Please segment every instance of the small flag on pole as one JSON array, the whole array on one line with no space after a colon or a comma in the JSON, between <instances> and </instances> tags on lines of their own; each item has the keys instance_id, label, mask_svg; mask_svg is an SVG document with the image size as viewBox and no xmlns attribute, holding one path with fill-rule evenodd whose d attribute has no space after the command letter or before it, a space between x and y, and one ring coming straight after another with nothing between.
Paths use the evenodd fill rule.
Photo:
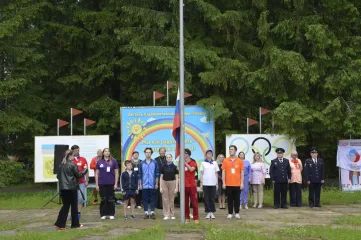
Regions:
<instances>
[{"instance_id":1,"label":"small flag on pole","mask_svg":"<svg viewBox=\"0 0 361 240\"><path fill-rule=\"evenodd\" d=\"M70 129L70 135L73 135L73 116L75 116L81 114L83 111L73 108L71 108L71 116L70 127L71 131Z\"/></svg>"},{"instance_id":2,"label":"small flag on pole","mask_svg":"<svg viewBox=\"0 0 361 240\"><path fill-rule=\"evenodd\" d=\"M176 142L175 158L177 158L180 154L180 126L180 103L179 88L178 90L176 104L175 110L175 114L173 123L173 127L172 134Z\"/></svg>"},{"instance_id":3,"label":"small flag on pole","mask_svg":"<svg viewBox=\"0 0 361 240\"><path fill-rule=\"evenodd\" d=\"M260 107L259 110L259 121L260 125L259 123L260 135L262 132L262 115L266 114L270 112L271 112L271 110L264 108Z\"/></svg>"},{"instance_id":4,"label":"small flag on pole","mask_svg":"<svg viewBox=\"0 0 361 240\"><path fill-rule=\"evenodd\" d=\"M75 116L81 114L83 111L73 108L71 108L71 112L72 116Z\"/></svg>"},{"instance_id":5,"label":"small flag on pole","mask_svg":"<svg viewBox=\"0 0 361 240\"><path fill-rule=\"evenodd\" d=\"M155 100L161 98L165 96L165 95L156 91L154 91L153 94L153 106L155 106Z\"/></svg>"},{"instance_id":6,"label":"small flag on pole","mask_svg":"<svg viewBox=\"0 0 361 240\"><path fill-rule=\"evenodd\" d=\"M65 126L69 124L69 122L59 119L58 118L59 124L59 128Z\"/></svg>"},{"instance_id":7,"label":"small flag on pole","mask_svg":"<svg viewBox=\"0 0 361 240\"><path fill-rule=\"evenodd\" d=\"M264 108L260 107L260 114L263 115L268 113L272 111L271 110Z\"/></svg>"},{"instance_id":8,"label":"small flag on pole","mask_svg":"<svg viewBox=\"0 0 361 240\"><path fill-rule=\"evenodd\" d=\"M192 96L192 94L185 92L184 93L184 98L187 98Z\"/></svg>"},{"instance_id":9,"label":"small flag on pole","mask_svg":"<svg viewBox=\"0 0 361 240\"><path fill-rule=\"evenodd\" d=\"M85 126L87 126L97 123L95 121L88 119L85 118Z\"/></svg>"},{"instance_id":10,"label":"small flag on pole","mask_svg":"<svg viewBox=\"0 0 361 240\"><path fill-rule=\"evenodd\" d=\"M249 126L251 126L258 123L256 120L249 118L247 118L247 134L249 134Z\"/></svg>"},{"instance_id":11,"label":"small flag on pole","mask_svg":"<svg viewBox=\"0 0 361 240\"><path fill-rule=\"evenodd\" d=\"M171 87L173 86L171 81L167 81L167 88L169 89L173 88Z\"/></svg>"}]
</instances>

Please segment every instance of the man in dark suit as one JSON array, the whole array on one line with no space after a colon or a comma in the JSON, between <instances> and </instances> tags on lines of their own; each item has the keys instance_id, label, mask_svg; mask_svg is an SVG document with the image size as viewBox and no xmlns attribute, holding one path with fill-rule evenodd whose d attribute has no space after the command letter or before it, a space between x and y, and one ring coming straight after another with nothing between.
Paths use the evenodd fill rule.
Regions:
<instances>
[{"instance_id":1,"label":"man in dark suit","mask_svg":"<svg viewBox=\"0 0 361 240\"><path fill-rule=\"evenodd\" d=\"M325 178L325 170L324 161L320 158L318 158L318 152L316 148L311 148L311 158L307 159L305 163L304 172L306 181L309 186L309 205L311 208L314 207L321 207L320 203L320 199L321 187L324 182Z\"/></svg>"},{"instance_id":2,"label":"man in dark suit","mask_svg":"<svg viewBox=\"0 0 361 240\"><path fill-rule=\"evenodd\" d=\"M277 158L271 161L270 172L270 176L274 185L274 208L276 209L280 207L286 209L287 209L286 202L288 186L289 181L290 183L291 175L291 170L289 162L289 160L285 158L283 158L283 155L285 151L283 148L277 148L276 151L277 154Z\"/></svg>"},{"instance_id":3,"label":"man in dark suit","mask_svg":"<svg viewBox=\"0 0 361 240\"><path fill-rule=\"evenodd\" d=\"M155 160L158 164L159 169L161 169L163 165L165 165L167 164L166 159L166 148L164 147L160 147L159 150L159 156L155 158ZM158 209L163 209L162 202L162 194L160 192L160 188L159 188L155 191L157 191L155 201L157 210Z\"/></svg>"}]
</instances>

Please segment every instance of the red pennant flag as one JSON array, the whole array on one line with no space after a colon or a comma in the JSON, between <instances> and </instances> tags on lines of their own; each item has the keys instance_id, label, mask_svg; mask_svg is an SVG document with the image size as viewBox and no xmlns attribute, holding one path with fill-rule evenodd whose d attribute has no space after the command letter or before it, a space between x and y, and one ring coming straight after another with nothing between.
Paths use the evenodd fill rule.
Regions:
<instances>
[{"instance_id":1,"label":"red pennant flag","mask_svg":"<svg viewBox=\"0 0 361 240\"><path fill-rule=\"evenodd\" d=\"M156 91L154 91L154 98L157 99L164 97L165 95Z\"/></svg>"},{"instance_id":2,"label":"red pennant flag","mask_svg":"<svg viewBox=\"0 0 361 240\"><path fill-rule=\"evenodd\" d=\"M250 126L258 123L256 120L249 118L248 119L248 126Z\"/></svg>"},{"instance_id":3,"label":"red pennant flag","mask_svg":"<svg viewBox=\"0 0 361 240\"><path fill-rule=\"evenodd\" d=\"M184 98L187 98L192 96L192 94L185 92L184 93Z\"/></svg>"},{"instance_id":4,"label":"red pennant flag","mask_svg":"<svg viewBox=\"0 0 361 240\"><path fill-rule=\"evenodd\" d=\"M167 87L168 89L172 88L172 82L171 81L167 81Z\"/></svg>"},{"instance_id":5,"label":"red pennant flag","mask_svg":"<svg viewBox=\"0 0 361 240\"><path fill-rule=\"evenodd\" d=\"M267 113L271 112L271 110L260 107L260 111L261 115L267 114Z\"/></svg>"},{"instance_id":6,"label":"red pennant flag","mask_svg":"<svg viewBox=\"0 0 361 240\"><path fill-rule=\"evenodd\" d=\"M83 112L83 111L73 108L71 110L72 116L78 115L79 114Z\"/></svg>"},{"instance_id":7,"label":"red pennant flag","mask_svg":"<svg viewBox=\"0 0 361 240\"><path fill-rule=\"evenodd\" d=\"M95 121L88 119L85 118L85 126L87 126L97 123Z\"/></svg>"},{"instance_id":8,"label":"red pennant flag","mask_svg":"<svg viewBox=\"0 0 361 240\"><path fill-rule=\"evenodd\" d=\"M59 119L58 118L59 124L59 128L65 126L69 124L69 122Z\"/></svg>"}]
</instances>

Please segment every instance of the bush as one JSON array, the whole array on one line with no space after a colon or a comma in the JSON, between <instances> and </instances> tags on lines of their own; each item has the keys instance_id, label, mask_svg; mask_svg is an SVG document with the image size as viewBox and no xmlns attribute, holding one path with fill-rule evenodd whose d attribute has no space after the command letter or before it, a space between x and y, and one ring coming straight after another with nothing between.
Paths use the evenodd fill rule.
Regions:
<instances>
[{"instance_id":1,"label":"bush","mask_svg":"<svg viewBox=\"0 0 361 240\"><path fill-rule=\"evenodd\" d=\"M33 179L33 175L31 171L25 169L25 165L23 163L13 162L6 160L0 160L0 170L1 168L0 175L0 188L3 187L7 186L26 182Z\"/></svg>"}]
</instances>

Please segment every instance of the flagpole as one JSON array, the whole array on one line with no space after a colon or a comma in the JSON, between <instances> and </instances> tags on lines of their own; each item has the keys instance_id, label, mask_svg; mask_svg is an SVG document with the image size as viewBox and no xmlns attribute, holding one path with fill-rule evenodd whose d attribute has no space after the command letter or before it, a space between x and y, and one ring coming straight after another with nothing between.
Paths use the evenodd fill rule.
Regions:
<instances>
[{"instance_id":1,"label":"flagpole","mask_svg":"<svg viewBox=\"0 0 361 240\"><path fill-rule=\"evenodd\" d=\"M184 156L185 148L185 144L184 139L185 141L184 130L184 50L183 27L183 0L179 0L179 8L180 30L180 44L179 48L180 60L180 113L180 171L180 213L180 217L181 223L185 224L185 170L184 166L185 162Z\"/></svg>"},{"instance_id":2,"label":"flagpole","mask_svg":"<svg viewBox=\"0 0 361 240\"><path fill-rule=\"evenodd\" d=\"M153 91L153 106L155 106L155 91Z\"/></svg>"},{"instance_id":3,"label":"flagpole","mask_svg":"<svg viewBox=\"0 0 361 240\"><path fill-rule=\"evenodd\" d=\"M72 108L71 109L71 116L70 129L70 135L73 135L73 121Z\"/></svg>"},{"instance_id":4,"label":"flagpole","mask_svg":"<svg viewBox=\"0 0 361 240\"><path fill-rule=\"evenodd\" d=\"M84 135L86 135L86 119L84 117Z\"/></svg>"},{"instance_id":5,"label":"flagpole","mask_svg":"<svg viewBox=\"0 0 361 240\"><path fill-rule=\"evenodd\" d=\"M261 107L259 109L259 123L260 135L262 132L262 120Z\"/></svg>"},{"instance_id":6,"label":"flagpole","mask_svg":"<svg viewBox=\"0 0 361 240\"><path fill-rule=\"evenodd\" d=\"M166 84L167 94L167 106L169 106L169 93L168 84L168 80Z\"/></svg>"},{"instance_id":7,"label":"flagpole","mask_svg":"<svg viewBox=\"0 0 361 240\"><path fill-rule=\"evenodd\" d=\"M272 134L274 134L274 117L272 115Z\"/></svg>"},{"instance_id":8,"label":"flagpole","mask_svg":"<svg viewBox=\"0 0 361 240\"><path fill-rule=\"evenodd\" d=\"M59 127L60 123L59 125L59 119L57 119L57 136L61 135L59 134L60 132Z\"/></svg>"},{"instance_id":9,"label":"flagpole","mask_svg":"<svg viewBox=\"0 0 361 240\"><path fill-rule=\"evenodd\" d=\"M247 118L247 134L249 134L249 118Z\"/></svg>"}]
</instances>

